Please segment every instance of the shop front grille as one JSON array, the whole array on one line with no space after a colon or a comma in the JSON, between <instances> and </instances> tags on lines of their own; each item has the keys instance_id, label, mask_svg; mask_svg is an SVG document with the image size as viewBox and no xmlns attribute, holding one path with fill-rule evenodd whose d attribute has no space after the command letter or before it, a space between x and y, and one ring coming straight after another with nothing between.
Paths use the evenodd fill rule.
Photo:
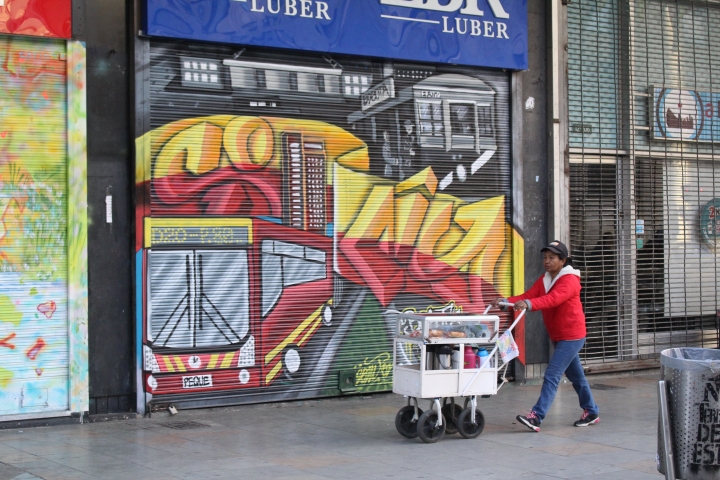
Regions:
<instances>
[{"instance_id":1,"label":"shop front grille","mask_svg":"<svg viewBox=\"0 0 720 480\"><path fill-rule=\"evenodd\" d=\"M718 243L720 232L720 144L720 52L714 47L720 40L720 5L711 1L608 0L578 0L568 4L568 127L570 170L570 251L583 275L583 302L587 319L588 339L582 356L589 368L600 363L611 365L652 365L664 348L687 346L716 348L719 344L720 296L717 279L720 266Z\"/></svg>"}]
</instances>

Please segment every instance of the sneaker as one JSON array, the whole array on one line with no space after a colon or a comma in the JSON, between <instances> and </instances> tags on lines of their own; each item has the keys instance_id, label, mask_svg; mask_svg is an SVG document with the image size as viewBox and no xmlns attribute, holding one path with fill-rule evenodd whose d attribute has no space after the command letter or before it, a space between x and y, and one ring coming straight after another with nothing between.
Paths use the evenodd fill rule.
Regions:
<instances>
[{"instance_id":1,"label":"sneaker","mask_svg":"<svg viewBox=\"0 0 720 480\"><path fill-rule=\"evenodd\" d=\"M517 421L526 426L532 430L536 432L540 432L540 424L541 422L537 415L534 411L532 411L525 416L519 415L516 417Z\"/></svg>"},{"instance_id":2,"label":"sneaker","mask_svg":"<svg viewBox=\"0 0 720 480\"><path fill-rule=\"evenodd\" d=\"M574 422L574 426L579 427L584 427L595 424L600 422L599 415L595 414L591 414L585 409L581 417L578 421Z\"/></svg>"}]
</instances>

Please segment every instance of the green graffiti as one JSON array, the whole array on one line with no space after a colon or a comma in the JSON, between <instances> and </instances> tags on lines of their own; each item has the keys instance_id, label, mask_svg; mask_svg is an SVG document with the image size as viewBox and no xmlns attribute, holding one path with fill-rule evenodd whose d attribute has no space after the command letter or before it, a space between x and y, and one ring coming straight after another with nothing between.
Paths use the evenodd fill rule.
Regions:
<instances>
[{"instance_id":1,"label":"green graffiti","mask_svg":"<svg viewBox=\"0 0 720 480\"><path fill-rule=\"evenodd\" d=\"M392 358L391 354L386 352L371 358L365 358L365 361L355 366L356 372L356 386L359 387L367 385L372 385L388 383L391 379L393 369Z\"/></svg>"},{"instance_id":2,"label":"green graffiti","mask_svg":"<svg viewBox=\"0 0 720 480\"><path fill-rule=\"evenodd\" d=\"M392 390L392 337L382 313L381 307L377 299L369 294L364 301L345 338L338 351L329 373L330 380L323 391L323 395L338 395L338 375L340 371L355 370L357 392L365 393Z\"/></svg>"},{"instance_id":3,"label":"green graffiti","mask_svg":"<svg viewBox=\"0 0 720 480\"><path fill-rule=\"evenodd\" d=\"M2 388L6 388L10 383L14 377L14 372L10 370L3 368L0 367L0 387Z\"/></svg>"},{"instance_id":4,"label":"green graffiti","mask_svg":"<svg viewBox=\"0 0 720 480\"><path fill-rule=\"evenodd\" d=\"M11 323L16 326L20 324L22 320L22 312L19 311L9 297L4 295L0 295L0 322L4 322Z\"/></svg>"}]
</instances>

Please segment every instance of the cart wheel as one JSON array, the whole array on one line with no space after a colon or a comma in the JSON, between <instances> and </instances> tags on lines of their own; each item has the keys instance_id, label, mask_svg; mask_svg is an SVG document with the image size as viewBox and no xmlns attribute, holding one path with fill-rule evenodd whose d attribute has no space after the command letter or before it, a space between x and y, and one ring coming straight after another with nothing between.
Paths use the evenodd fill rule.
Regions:
<instances>
[{"instance_id":1,"label":"cart wheel","mask_svg":"<svg viewBox=\"0 0 720 480\"><path fill-rule=\"evenodd\" d=\"M443 415L443 421L441 426L438 425L438 416L437 411L433 410L426 412L419 418L417 426L418 435L424 443L435 443L441 438L442 438L445 432L447 424Z\"/></svg>"},{"instance_id":2,"label":"cart wheel","mask_svg":"<svg viewBox=\"0 0 720 480\"><path fill-rule=\"evenodd\" d=\"M458 432L466 439L472 439L478 437L483 431L485 423L484 416L480 410L476 408L475 415L476 424L471 423L471 408L465 408L460 414L457 421Z\"/></svg>"},{"instance_id":3,"label":"cart wheel","mask_svg":"<svg viewBox=\"0 0 720 480\"><path fill-rule=\"evenodd\" d=\"M413 421L414 411L414 405L409 405L400 409L395 419L395 425L398 432L403 436L411 439L417 437L418 433L417 429L418 421ZM418 408L418 413L421 417L423 413L422 409Z\"/></svg>"},{"instance_id":4,"label":"cart wheel","mask_svg":"<svg viewBox=\"0 0 720 480\"><path fill-rule=\"evenodd\" d=\"M457 422L460 414L463 410L461 406L457 404L448 404L443 406L441 411L443 415L446 420L446 427L445 434L454 434L458 432Z\"/></svg>"}]
</instances>

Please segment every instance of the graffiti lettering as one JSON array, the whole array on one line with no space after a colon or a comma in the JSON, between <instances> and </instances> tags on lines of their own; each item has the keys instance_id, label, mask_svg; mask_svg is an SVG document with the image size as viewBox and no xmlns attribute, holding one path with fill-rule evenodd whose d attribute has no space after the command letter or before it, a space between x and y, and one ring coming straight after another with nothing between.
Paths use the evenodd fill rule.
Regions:
<instances>
[{"instance_id":1,"label":"graffiti lettering","mask_svg":"<svg viewBox=\"0 0 720 480\"><path fill-rule=\"evenodd\" d=\"M505 197L497 197L467 205L456 198L436 192L437 180L430 168L395 186L374 185L353 217L339 245L341 252L353 268L347 271L348 277L371 288L383 305L388 305L408 281L430 282L428 287L438 299L455 298L462 305L478 310L484 307L479 283L482 279L498 285L502 271L496 268L507 245L489 234L505 229ZM363 181L354 172L339 170L339 188L349 188ZM387 269L377 269L378 262L387 263Z\"/></svg>"},{"instance_id":2,"label":"graffiti lettering","mask_svg":"<svg viewBox=\"0 0 720 480\"><path fill-rule=\"evenodd\" d=\"M343 130L333 126L316 122L242 116L238 117L217 116L177 122L150 137L153 160L151 166L152 189L158 200L156 213L160 214L178 215L172 206L183 205L182 214L198 214L260 216L282 217L283 204L280 184L282 180L282 134L284 130L326 137L325 145L328 162L338 161L362 170L368 170L367 148L362 142Z\"/></svg>"},{"instance_id":3,"label":"graffiti lettering","mask_svg":"<svg viewBox=\"0 0 720 480\"><path fill-rule=\"evenodd\" d=\"M720 465L720 410L717 406L720 390L720 377L716 377L706 382L703 394L703 401L699 405L699 422L696 436L696 440L692 448L692 457L691 464L696 466L709 467L715 467Z\"/></svg>"},{"instance_id":4,"label":"graffiti lettering","mask_svg":"<svg viewBox=\"0 0 720 480\"><path fill-rule=\"evenodd\" d=\"M389 380L393 367L391 353L383 353L371 359L366 358L363 363L358 364L354 367L357 371L356 376L356 386L375 384L384 382Z\"/></svg>"},{"instance_id":5,"label":"graffiti lettering","mask_svg":"<svg viewBox=\"0 0 720 480\"><path fill-rule=\"evenodd\" d=\"M195 376L182 376L182 384L184 389L200 388L213 387L212 379L212 375L199 375Z\"/></svg>"}]
</instances>

